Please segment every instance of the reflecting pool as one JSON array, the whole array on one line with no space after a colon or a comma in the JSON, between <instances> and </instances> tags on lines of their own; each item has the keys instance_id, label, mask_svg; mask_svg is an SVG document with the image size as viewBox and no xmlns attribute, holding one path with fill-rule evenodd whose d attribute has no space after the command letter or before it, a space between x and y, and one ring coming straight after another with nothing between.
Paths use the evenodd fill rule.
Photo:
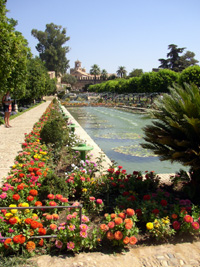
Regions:
<instances>
[{"instance_id":1,"label":"reflecting pool","mask_svg":"<svg viewBox=\"0 0 200 267\"><path fill-rule=\"evenodd\" d=\"M143 139L143 132L142 128L147 124L151 124L151 120L148 116L144 114L130 113L112 108L100 107L69 107L68 110L72 115L91 137L99 146L110 159L115 161L119 165L123 166L123 168L127 170L127 173L132 173L132 171L154 171L157 173L173 173L177 171L181 168L184 169L180 164L176 163L172 164L168 161L161 162L152 152L144 149L139 144L145 141Z\"/></svg>"}]
</instances>

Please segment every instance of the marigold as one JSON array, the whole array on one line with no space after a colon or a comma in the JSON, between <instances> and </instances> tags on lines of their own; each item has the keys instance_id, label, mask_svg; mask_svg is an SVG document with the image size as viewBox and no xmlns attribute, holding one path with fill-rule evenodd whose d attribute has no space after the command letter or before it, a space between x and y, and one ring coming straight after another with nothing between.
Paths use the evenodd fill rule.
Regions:
<instances>
[{"instance_id":1,"label":"marigold","mask_svg":"<svg viewBox=\"0 0 200 267\"><path fill-rule=\"evenodd\" d=\"M114 213L111 214L111 219L113 219L117 217L118 216Z\"/></svg>"},{"instance_id":2,"label":"marigold","mask_svg":"<svg viewBox=\"0 0 200 267\"><path fill-rule=\"evenodd\" d=\"M178 217L178 215L177 214L173 214L171 215L172 219L177 219Z\"/></svg>"},{"instance_id":3,"label":"marigold","mask_svg":"<svg viewBox=\"0 0 200 267\"><path fill-rule=\"evenodd\" d=\"M135 245L137 242L137 238L135 236L131 236L129 239L129 244L131 245Z\"/></svg>"},{"instance_id":4,"label":"marigold","mask_svg":"<svg viewBox=\"0 0 200 267\"><path fill-rule=\"evenodd\" d=\"M29 192L29 194L33 196L37 196L38 195L38 191L34 189L31 189Z\"/></svg>"},{"instance_id":5,"label":"marigold","mask_svg":"<svg viewBox=\"0 0 200 267\"><path fill-rule=\"evenodd\" d=\"M114 234L114 238L117 240L121 240L123 237L123 235L121 231L116 231Z\"/></svg>"},{"instance_id":6,"label":"marigold","mask_svg":"<svg viewBox=\"0 0 200 267\"><path fill-rule=\"evenodd\" d=\"M154 227L153 223L149 222L146 224L146 228L149 230L153 229Z\"/></svg>"},{"instance_id":7,"label":"marigold","mask_svg":"<svg viewBox=\"0 0 200 267\"><path fill-rule=\"evenodd\" d=\"M127 230L132 228L133 227L133 223L127 223L126 222L125 227Z\"/></svg>"},{"instance_id":8,"label":"marigold","mask_svg":"<svg viewBox=\"0 0 200 267\"><path fill-rule=\"evenodd\" d=\"M103 232L107 232L109 229L109 228L106 224L102 224L101 223L100 228Z\"/></svg>"},{"instance_id":9,"label":"marigold","mask_svg":"<svg viewBox=\"0 0 200 267\"><path fill-rule=\"evenodd\" d=\"M45 235L46 233L46 229L40 227L38 230L38 233L41 235Z\"/></svg>"},{"instance_id":10,"label":"marigold","mask_svg":"<svg viewBox=\"0 0 200 267\"><path fill-rule=\"evenodd\" d=\"M123 219L119 217L116 217L114 220L115 224L118 225L123 223Z\"/></svg>"},{"instance_id":11,"label":"marigold","mask_svg":"<svg viewBox=\"0 0 200 267\"><path fill-rule=\"evenodd\" d=\"M11 238L7 238L4 242L4 247L7 249L10 247L9 244L12 244L12 239Z\"/></svg>"},{"instance_id":12,"label":"marigold","mask_svg":"<svg viewBox=\"0 0 200 267\"><path fill-rule=\"evenodd\" d=\"M126 246L128 244L130 240L129 237L126 236L123 240L123 242Z\"/></svg>"},{"instance_id":13,"label":"marigold","mask_svg":"<svg viewBox=\"0 0 200 267\"><path fill-rule=\"evenodd\" d=\"M114 239L114 234L112 232L108 231L106 235L107 237L107 239L112 240Z\"/></svg>"},{"instance_id":14,"label":"marigold","mask_svg":"<svg viewBox=\"0 0 200 267\"><path fill-rule=\"evenodd\" d=\"M128 208L126 211L127 215L129 216L133 216L135 213L136 212L132 209Z\"/></svg>"},{"instance_id":15,"label":"marigold","mask_svg":"<svg viewBox=\"0 0 200 267\"><path fill-rule=\"evenodd\" d=\"M32 241L28 241L26 245L26 248L28 252L32 252L36 247L35 243Z\"/></svg>"},{"instance_id":16,"label":"marigold","mask_svg":"<svg viewBox=\"0 0 200 267\"><path fill-rule=\"evenodd\" d=\"M119 217L123 219L125 219L126 215L126 214L122 212L118 214Z\"/></svg>"}]
</instances>

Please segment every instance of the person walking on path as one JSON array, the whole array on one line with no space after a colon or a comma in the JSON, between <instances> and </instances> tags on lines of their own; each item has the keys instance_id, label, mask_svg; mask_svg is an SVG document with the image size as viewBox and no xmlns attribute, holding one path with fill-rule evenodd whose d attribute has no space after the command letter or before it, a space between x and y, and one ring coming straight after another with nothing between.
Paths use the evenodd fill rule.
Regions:
<instances>
[{"instance_id":1,"label":"person walking on path","mask_svg":"<svg viewBox=\"0 0 200 267\"><path fill-rule=\"evenodd\" d=\"M3 106L4 115L5 127L7 128L12 127L9 122L10 115L12 110L12 101L10 96L10 92L9 91L3 96L2 100Z\"/></svg>"}]
</instances>

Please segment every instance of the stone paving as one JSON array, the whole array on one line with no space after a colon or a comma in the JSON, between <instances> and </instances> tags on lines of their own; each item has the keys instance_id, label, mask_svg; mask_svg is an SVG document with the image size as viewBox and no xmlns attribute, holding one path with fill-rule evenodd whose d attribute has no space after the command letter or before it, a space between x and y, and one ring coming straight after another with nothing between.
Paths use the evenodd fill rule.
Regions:
<instances>
[{"instance_id":1,"label":"stone paving","mask_svg":"<svg viewBox=\"0 0 200 267\"><path fill-rule=\"evenodd\" d=\"M63 255L61 256L52 256L48 255L40 256L35 256L30 260L37 263L38 267L79 267L81 266L88 267L156 267L161 266L166 267L196 267L200 266L200 242L198 242L175 244L168 244L156 246L138 246L131 248L128 252L119 254L107 254L99 252L89 253L81 253L71 257ZM2 124L0 127L0 178L6 177L13 163L16 156L21 149L21 145L24 140L24 132L30 133L33 127L33 126L39 119L50 103L51 99L47 100L46 102L29 111L16 118L11 121L12 128L5 128ZM82 139L87 141L90 145L94 146L94 150L92 151L94 159L99 156L102 151L80 126L76 128L76 134L79 135ZM162 179L168 181L169 179L169 174L160 175ZM106 157L105 169L110 164L110 160ZM72 117L71 119L73 122L78 124Z\"/></svg>"}]
</instances>

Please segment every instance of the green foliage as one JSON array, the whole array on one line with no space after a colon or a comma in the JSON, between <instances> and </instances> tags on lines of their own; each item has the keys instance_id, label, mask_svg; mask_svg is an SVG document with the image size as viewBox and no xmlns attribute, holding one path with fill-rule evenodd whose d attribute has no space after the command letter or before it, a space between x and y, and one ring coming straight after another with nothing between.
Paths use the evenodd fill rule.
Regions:
<instances>
[{"instance_id":1,"label":"green foliage","mask_svg":"<svg viewBox=\"0 0 200 267\"><path fill-rule=\"evenodd\" d=\"M200 87L200 66L193 66L189 67L182 71L182 73L180 75L180 80L179 80L181 85L183 85L185 83L192 84L192 83Z\"/></svg>"},{"instance_id":2,"label":"green foliage","mask_svg":"<svg viewBox=\"0 0 200 267\"><path fill-rule=\"evenodd\" d=\"M66 196L64 197L68 197L69 189L68 191L68 186L66 183L64 178L62 177L57 176L53 171L49 171L47 175L42 184L39 191L39 195L38 195L41 200L43 200L47 199L47 195L50 193L55 194L62 194Z\"/></svg>"},{"instance_id":3,"label":"green foliage","mask_svg":"<svg viewBox=\"0 0 200 267\"><path fill-rule=\"evenodd\" d=\"M72 87L77 81L77 79L73 76L69 74L64 74L61 79L62 83L66 83L71 85Z\"/></svg>"},{"instance_id":4,"label":"green foliage","mask_svg":"<svg viewBox=\"0 0 200 267\"><path fill-rule=\"evenodd\" d=\"M134 69L129 73L129 77L138 77L142 76L143 72L143 70L141 69Z\"/></svg>"},{"instance_id":5,"label":"green foliage","mask_svg":"<svg viewBox=\"0 0 200 267\"><path fill-rule=\"evenodd\" d=\"M159 67L160 68L166 69L170 69L174 71L179 72L190 66L196 65L198 62L195 58L194 60L195 55L193 52L189 51L188 51L184 54L181 56L178 54L182 54L185 49L186 48L178 48L177 45L173 44L170 44L168 47L169 51L170 50L167 54L167 59L159 59L159 60L161 64Z\"/></svg>"},{"instance_id":6,"label":"green foliage","mask_svg":"<svg viewBox=\"0 0 200 267\"><path fill-rule=\"evenodd\" d=\"M126 77L126 74L127 72L124 66L119 66L117 72L116 72L118 76L118 77L123 78L121 77Z\"/></svg>"},{"instance_id":7,"label":"green foliage","mask_svg":"<svg viewBox=\"0 0 200 267\"><path fill-rule=\"evenodd\" d=\"M95 80L96 80L96 76L101 74L100 68L97 64L93 64L95 65L91 66L90 74L94 75L95 76Z\"/></svg>"},{"instance_id":8,"label":"green foliage","mask_svg":"<svg viewBox=\"0 0 200 267\"><path fill-rule=\"evenodd\" d=\"M12 19L8 19L6 16L6 1L0 0L0 49L0 91L5 92L9 89L12 93L14 90L14 96L18 97L21 95L25 94L26 70L26 65L27 57L30 51L27 47L27 42L21 34L21 33L15 31L14 27L17 23Z\"/></svg>"},{"instance_id":9,"label":"green foliage","mask_svg":"<svg viewBox=\"0 0 200 267\"><path fill-rule=\"evenodd\" d=\"M44 32L33 29L31 33L34 37L38 39L39 43L37 44L36 48L39 53L41 59L45 64L45 65L49 71L55 71L56 73L56 78L60 73L62 74L66 73L66 71L69 66L69 60L67 60L66 55L69 51L69 47L67 46L63 46L70 38L66 36L66 29L52 23L48 24L46 24L46 28Z\"/></svg>"},{"instance_id":10,"label":"green foliage","mask_svg":"<svg viewBox=\"0 0 200 267\"><path fill-rule=\"evenodd\" d=\"M147 125L144 129L145 136L144 140L148 143L142 144L142 147L153 150L153 152L159 156L160 160L167 160L179 162L186 166L190 166L193 170L199 170L200 162L200 92L198 86L185 84L184 87L177 85L170 89L170 95L164 95L163 100L159 99L156 103L158 110L154 111L153 114L155 118L152 125Z\"/></svg>"}]
</instances>

